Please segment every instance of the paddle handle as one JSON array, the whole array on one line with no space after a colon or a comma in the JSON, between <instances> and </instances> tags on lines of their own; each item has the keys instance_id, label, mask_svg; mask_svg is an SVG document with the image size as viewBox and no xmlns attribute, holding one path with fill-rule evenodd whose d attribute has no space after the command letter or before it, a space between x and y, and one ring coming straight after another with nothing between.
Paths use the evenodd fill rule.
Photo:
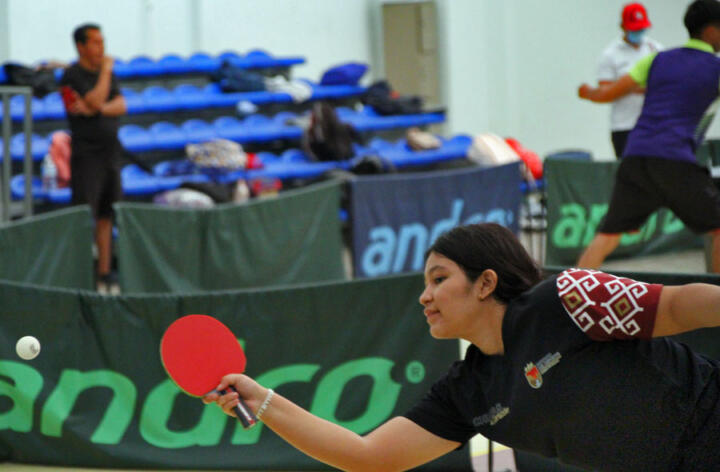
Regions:
<instances>
[{"instance_id":1,"label":"paddle handle","mask_svg":"<svg viewBox=\"0 0 720 472\"><path fill-rule=\"evenodd\" d=\"M257 417L247 405L242 398L238 397L239 403L234 407L234 411L237 417L242 424L244 429L248 429L254 426L258 421ZM220 392L222 394L230 393L227 389ZM234 391L236 390L232 387L228 387Z\"/></svg>"}]
</instances>

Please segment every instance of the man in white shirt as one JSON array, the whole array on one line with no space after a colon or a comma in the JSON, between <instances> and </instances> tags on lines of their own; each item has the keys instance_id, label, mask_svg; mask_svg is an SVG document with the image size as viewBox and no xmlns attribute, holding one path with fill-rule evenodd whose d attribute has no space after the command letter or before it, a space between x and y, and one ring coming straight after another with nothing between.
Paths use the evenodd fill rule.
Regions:
<instances>
[{"instance_id":1,"label":"man in white shirt","mask_svg":"<svg viewBox=\"0 0 720 472\"><path fill-rule=\"evenodd\" d=\"M640 59L663 48L661 44L645 35L646 31L651 25L645 7L640 3L629 3L623 9L621 27L623 31L623 37L615 40L605 48L600 59L597 76L599 85L612 83L627 73L632 66ZM644 90L639 87L636 91L613 102L611 106L611 137L616 157L621 158L629 132L634 126L641 111L644 98L643 94Z\"/></svg>"}]
</instances>

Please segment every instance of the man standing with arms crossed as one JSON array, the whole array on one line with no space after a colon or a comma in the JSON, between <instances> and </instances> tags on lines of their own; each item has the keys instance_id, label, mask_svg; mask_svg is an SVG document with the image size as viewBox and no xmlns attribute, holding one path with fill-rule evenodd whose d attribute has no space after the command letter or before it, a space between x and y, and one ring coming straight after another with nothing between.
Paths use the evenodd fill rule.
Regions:
<instances>
[{"instance_id":1,"label":"man standing with arms crossed","mask_svg":"<svg viewBox=\"0 0 720 472\"><path fill-rule=\"evenodd\" d=\"M63 87L72 139L71 176L72 204L90 204L95 222L95 241L97 249L97 289L103 293L115 293L118 287L111 274L112 246L112 204L122 198L122 187L120 173L120 162L121 146L118 140L118 117L126 113L126 102L119 90L117 80L113 73L113 58L105 56L104 41L99 25L85 24L75 29L73 36L79 59L76 63L67 68L59 84Z\"/></svg>"}]
</instances>

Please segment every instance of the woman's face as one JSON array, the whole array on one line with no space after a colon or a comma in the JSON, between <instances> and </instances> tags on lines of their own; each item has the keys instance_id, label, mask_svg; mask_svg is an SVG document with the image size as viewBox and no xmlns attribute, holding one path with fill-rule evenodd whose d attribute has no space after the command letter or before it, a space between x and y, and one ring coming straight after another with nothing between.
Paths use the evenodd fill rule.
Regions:
<instances>
[{"instance_id":1,"label":"woman's face","mask_svg":"<svg viewBox=\"0 0 720 472\"><path fill-rule=\"evenodd\" d=\"M477 284L470 282L461 268L453 261L439 254L431 252L426 262L424 275L425 279L425 288L419 298L420 303L425 307L424 313L432 336L439 339L456 338L469 339L482 324L481 307Z\"/></svg>"}]
</instances>

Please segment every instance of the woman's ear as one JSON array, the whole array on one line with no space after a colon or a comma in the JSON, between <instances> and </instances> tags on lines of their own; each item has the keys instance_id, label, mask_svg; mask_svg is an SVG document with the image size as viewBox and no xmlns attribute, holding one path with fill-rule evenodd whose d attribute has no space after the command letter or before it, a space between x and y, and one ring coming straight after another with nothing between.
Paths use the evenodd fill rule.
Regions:
<instances>
[{"instance_id":1,"label":"woman's ear","mask_svg":"<svg viewBox=\"0 0 720 472\"><path fill-rule=\"evenodd\" d=\"M497 274L494 270L490 269L485 269L480 275L477 279L475 283L478 298L482 301L483 300L492 295L497 285L498 279Z\"/></svg>"}]
</instances>

